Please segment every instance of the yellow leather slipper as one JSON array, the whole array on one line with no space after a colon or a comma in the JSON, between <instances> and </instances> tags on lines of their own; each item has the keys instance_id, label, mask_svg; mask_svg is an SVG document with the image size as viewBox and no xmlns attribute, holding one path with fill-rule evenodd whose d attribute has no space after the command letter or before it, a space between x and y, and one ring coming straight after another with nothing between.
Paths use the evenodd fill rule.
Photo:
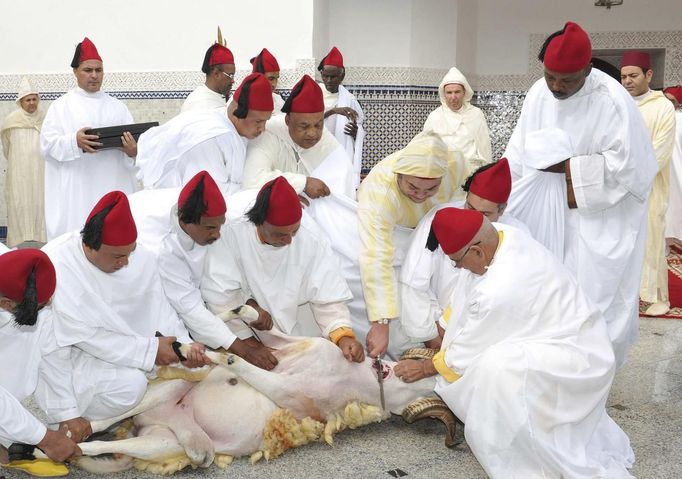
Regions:
<instances>
[{"instance_id":1,"label":"yellow leather slipper","mask_svg":"<svg viewBox=\"0 0 682 479\"><path fill-rule=\"evenodd\" d=\"M20 460L12 461L7 464L2 464L1 467L21 470L32 476L39 477L56 477L68 475L69 471L68 468L62 463L58 463L46 458L42 459L24 460Z\"/></svg>"}]
</instances>

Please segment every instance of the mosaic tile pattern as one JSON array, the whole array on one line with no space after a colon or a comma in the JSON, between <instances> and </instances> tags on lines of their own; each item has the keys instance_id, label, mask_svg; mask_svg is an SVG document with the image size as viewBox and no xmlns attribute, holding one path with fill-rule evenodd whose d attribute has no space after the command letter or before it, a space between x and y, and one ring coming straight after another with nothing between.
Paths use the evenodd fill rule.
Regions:
<instances>
[{"instance_id":1,"label":"mosaic tile pattern","mask_svg":"<svg viewBox=\"0 0 682 479\"><path fill-rule=\"evenodd\" d=\"M525 92L486 91L479 91L473 96L472 103L479 107L484 112L489 127L492 146L493 159L497 159L501 158L519 117L525 96Z\"/></svg>"},{"instance_id":2,"label":"mosaic tile pattern","mask_svg":"<svg viewBox=\"0 0 682 479\"><path fill-rule=\"evenodd\" d=\"M413 136L420 132L429 113L440 105L436 88L411 88L401 89L393 87L374 88L353 86L348 88L358 98L366 117L366 136L363 151L363 170L368 171L375 164L389 154L405 146ZM494 157L499 158L503 153L520 113L525 93L493 91L489 92L479 92L472 98L472 103L482 109L487 119L490 131Z\"/></svg>"},{"instance_id":3,"label":"mosaic tile pattern","mask_svg":"<svg viewBox=\"0 0 682 479\"><path fill-rule=\"evenodd\" d=\"M449 69L390 67L372 67L354 66L347 68L344 84L351 85L372 85L376 86L387 85L400 85L405 86L409 85L432 86L437 86Z\"/></svg>"},{"instance_id":4,"label":"mosaic tile pattern","mask_svg":"<svg viewBox=\"0 0 682 479\"><path fill-rule=\"evenodd\" d=\"M409 87L399 88L388 86L347 85L348 89L355 95L362 107L365 114L365 126L366 134L363 150L363 169L366 173L372 166L385 157L406 145L414 135L421 131L424 122L429 113L440 104L436 87Z\"/></svg>"}]
</instances>

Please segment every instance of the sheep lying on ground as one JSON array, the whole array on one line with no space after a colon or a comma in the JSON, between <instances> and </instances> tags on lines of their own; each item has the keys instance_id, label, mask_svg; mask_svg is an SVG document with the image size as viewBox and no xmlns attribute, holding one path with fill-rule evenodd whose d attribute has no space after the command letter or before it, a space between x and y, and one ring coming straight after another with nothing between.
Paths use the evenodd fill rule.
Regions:
<instances>
[{"instance_id":1,"label":"sheep lying on ground","mask_svg":"<svg viewBox=\"0 0 682 479\"><path fill-rule=\"evenodd\" d=\"M353 428L387 418L390 412L400 414L416 399L433 395L434 378L429 378L410 384L404 383L393 374L394 362L383 362L383 370L386 410L382 410L376 370L371 359L356 364L345 360L339 348L325 339L287 337L274 331L259 333L260 339L274 350L279 363L272 371L263 370L230 353L208 352L216 367L203 369L198 377L165 380L151 384L143 401L125 416L134 418L134 437L113 441L93 441L80 444L84 456L94 456L105 453L116 453L118 458L106 460L84 457L78 460L81 467L92 472L107 473L127 469L133 466L157 473L168 474L188 466L207 467L213 463L224 468L234 457L250 456L252 462L276 457L287 450L322 438L331 445L334 434L346 428ZM102 430L125 417L93 423L93 430ZM412 406L411 419L416 419Z\"/></svg>"}]
</instances>

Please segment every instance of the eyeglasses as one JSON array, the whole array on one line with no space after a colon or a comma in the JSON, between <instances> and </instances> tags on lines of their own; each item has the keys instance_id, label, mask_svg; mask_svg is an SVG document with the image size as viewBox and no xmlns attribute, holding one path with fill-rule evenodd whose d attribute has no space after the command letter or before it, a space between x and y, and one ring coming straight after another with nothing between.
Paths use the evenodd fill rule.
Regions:
<instances>
[{"instance_id":1,"label":"eyeglasses","mask_svg":"<svg viewBox=\"0 0 682 479\"><path fill-rule=\"evenodd\" d=\"M222 73L228 77L229 79L234 80L235 74L236 73L228 73L224 71L221 71L221 73Z\"/></svg>"},{"instance_id":2,"label":"eyeglasses","mask_svg":"<svg viewBox=\"0 0 682 479\"><path fill-rule=\"evenodd\" d=\"M464 259L472 246L480 244L480 241L469 246L461 256L457 259L451 259L451 260L455 267L459 267L458 266Z\"/></svg>"}]
</instances>

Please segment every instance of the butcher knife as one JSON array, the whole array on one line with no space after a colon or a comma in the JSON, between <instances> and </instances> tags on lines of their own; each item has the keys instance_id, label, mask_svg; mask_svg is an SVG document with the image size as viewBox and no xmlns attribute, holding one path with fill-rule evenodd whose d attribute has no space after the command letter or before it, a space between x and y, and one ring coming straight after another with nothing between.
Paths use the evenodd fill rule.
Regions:
<instances>
[{"instance_id":1,"label":"butcher knife","mask_svg":"<svg viewBox=\"0 0 682 479\"><path fill-rule=\"evenodd\" d=\"M380 355L375 358L374 364L377 370L377 377L379 385L380 397L381 404L382 410L386 411L385 404L384 387L383 366L382 360Z\"/></svg>"},{"instance_id":2,"label":"butcher knife","mask_svg":"<svg viewBox=\"0 0 682 479\"><path fill-rule=\"evenodd\" d=\"M182 344L178 341L174 341L172 344L172 348L176 355L180 361L186 361L187 359L181 352L180 348ZM155 333L155 337L164 337L164 336L161 332L157 331Z\"/></svg>"}]
</instances>

